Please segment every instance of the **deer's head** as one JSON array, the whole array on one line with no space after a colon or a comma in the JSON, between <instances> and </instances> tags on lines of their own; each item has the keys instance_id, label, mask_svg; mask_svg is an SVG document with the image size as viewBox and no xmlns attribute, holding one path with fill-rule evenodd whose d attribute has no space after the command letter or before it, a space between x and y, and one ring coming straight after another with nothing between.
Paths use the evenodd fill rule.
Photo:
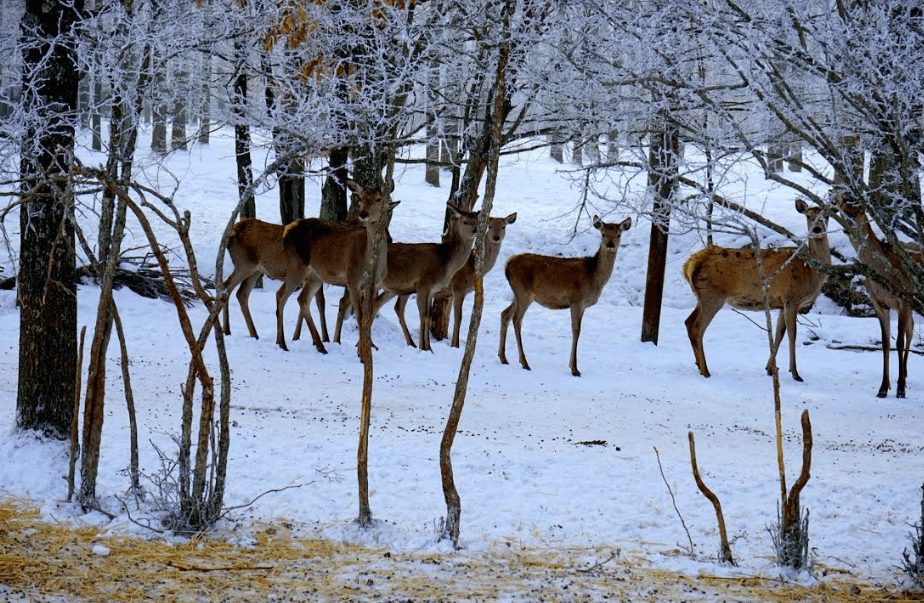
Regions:
<instances>
[{"instance_id":1,"label":"deer's head","mask_svg":"<svg viewBox=\"0 0 924 603\"><path fill-rule=\"evenodd\" d=\"M355 181L347 178L346 185L357 197L357 218L362 222L369 222L376 223L388 215L388 212L398 205L401 201L391 201L390 195L394 187L392 180L387 183L379 190L366 190Z\"/></svg>"},{"instance_id":2,"label":"deer's head","mask_svg":"<svg viewBox=\"0 0 924 603\"><path fill-rule=\"evenodd\" d=\"M617 251L620 244L622 233L630 228L632 223L631 217L627 218L623 221L618 223L607 223L602 221L596 214L593 218L593 225L600 231L602 238L601 245L607 252L614 253Z\"/></svg>"}]
</instances>

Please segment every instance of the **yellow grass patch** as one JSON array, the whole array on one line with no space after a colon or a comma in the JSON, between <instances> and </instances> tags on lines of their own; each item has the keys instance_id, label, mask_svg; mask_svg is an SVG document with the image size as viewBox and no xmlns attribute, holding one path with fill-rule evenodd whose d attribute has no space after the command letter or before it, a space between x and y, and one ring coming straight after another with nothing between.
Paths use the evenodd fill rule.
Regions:
<instances>
[{"instance_id":1,"label":"yellow grass patch","mask_svg":"<svg viewBox=\"0 0 924 603\"><path fill-rule=\"evenodd\" d=\"M241 546L217 538L205 537L176 544L157 539L123 536L104 536L95 528L81 528L42 521L36 509L26 503L7 501L0 504L0 584L31 600L57 596L72 601L169 601L360 600L444 601L509 599L559 601L615 599L633 601L725 600L730 601L910 601L914 593L887 590L844 579L828 580L810 588L757 577L690 576L651 567L640 560L620 555L609 549L569 548L537 549L502 548L489 551L460 551L455 553L401 552L327 540L295 538L285 529L273 526L256 527L253 546Z\"/></svg>"}]
</instances>

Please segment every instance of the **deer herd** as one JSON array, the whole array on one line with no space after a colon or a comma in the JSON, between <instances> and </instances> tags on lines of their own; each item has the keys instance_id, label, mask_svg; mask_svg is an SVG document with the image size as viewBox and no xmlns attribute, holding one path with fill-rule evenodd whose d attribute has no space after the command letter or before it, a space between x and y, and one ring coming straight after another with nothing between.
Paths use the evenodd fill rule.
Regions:
<instances>
[{"instance_id":1,"label":"deer herd","mask_svg":"<svg viewBox=\"0 0 924 603\"><path fill-rule=\"evenodd\" d=\"M312 218L297 220L285 226L248 218L234 224L227 247L234 268L224 283L227 298L237 288L236 294L250 337L258 338L248 305L250 293L261 274L283 282L276 294L276 343L286 351L283 314L287 300L299 286L297 324L293 339L299 339L302 321L307 324L315 349L326 354L323 342L328 340L322 285L341 285L346 289L339 303L334 341L339 343L342 323L350 307L359 322L369 308L373 319L384 304L396 297L395 309L407 345L430 351L430 307L435 294L449 295L453 312L452 347L458 347L463 301L475 284L475 260L472 248L478 229L480 214L447 203L448 225L440 243L394 243L386 230L391 212L400 202L391 200L392 182L377 190L365 190L353 180L346 181L356 204L355 217L343 224ZM766 370L770 374L782 337L788 333L789 371L795 381L802 381L796 362L797 313L813 304L827 278L822 268L832 262L827 230L828 212L798 199L794 208L807 219L808 242L804 250L794 247L768 248L725 248L711 244L689 256L682 272L697 300L696 306L685 321L697 368L703 377L710 377L703 346L704 333L717 312L726 304L742 310L780 310ZM509 257L504 273L512 291L512 303L501 312L498 358L505 365L507 327L512 319L521 367L529 370L521 333L524 314L534 301L549 309L570 309L572 329L570 371L578 377L577 348L584 311L596 303L613 272L622 234L632 226L631 217L611 224L594 215L592 224L602 236L596 254L585 257L563 257L524 253ZM881 326L883 353L883 378L877 395L884 398L889 391L890 309L898 311L898 398L905 398L908 358L913 330L912 303L890 293L895 288L867 278L867 288ZM884 261L898 267L894 252L877 237L862 209L842 203L836 206L847 219L847 233L861 263ZM516 212L505 217L488 217L482 273L490 271L498 259L507 226L516 222ZM403 314L411 294L415 294L420 326L416 346ZM319 333L309 307L315 297L323 332ZM223 330L231 334L227 300L223 309ZM915 261L924 261L920 250L908 248ZM372 300L363 299L369 290L375 293Z\"/></svg>"}]
</instances>

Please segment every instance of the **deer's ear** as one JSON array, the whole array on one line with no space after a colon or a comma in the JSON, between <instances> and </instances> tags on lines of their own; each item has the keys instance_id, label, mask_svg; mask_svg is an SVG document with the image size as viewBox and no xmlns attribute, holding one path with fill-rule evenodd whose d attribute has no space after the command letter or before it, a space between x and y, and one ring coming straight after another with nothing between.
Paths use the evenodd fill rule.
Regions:
<instances>
[{"instance_id":1,"label":"deer's ear","mask_svg":"<svg viewBox=\"0 0 924 603\"><path fill-rule=\"evenodd\" d=\"M355 181L351 179L347 179L345 183L348 189L356 193L362 193L364 189L363 189L361 185Z\"/></svg>"},{"instance_id":2,"label":"deer's ear","mask_svg":"<svg viewBox=\"0 0 924 603\"><path fill-rule=\"evenodd\" d=\"M804 214L808 209L808 205L802 198L797 198L795 202L795 206L797 213Z\"/></svg>"},{"instance_id":3,"label":"deer's ear","mask_svg":"<svg viewBox=\"0 0 924 603\"><path fill-rule=\"evenodd\" d=\"M511 224L515 222L517 218L517 213L515 212L506 217L505 220L507 224Z\"/></svg>"},{"instance_id":4,"label":"deer's ear","mask_svg":"<svg viewBox=\"0 0 924 603\"><path fill-rule=\"evenodd\" d=\"M390 210L394 209L397 205L399 205L401 201L399 200L397 200L390 203L389 202L388 209Z\"/></svg>"},{"instance_id":5,"label":"deer's ear","mask_svg":"<svg viewBox=\"0 0 924 603\"><path fill-rule=\"evenodd\" d=\"M593 219L593 226L598 230L602 228L603 223L599 216L594 214Z\"/></svg>"},{"instance_id":6,"label":"deer's ear","mask_svg":"<svg viewBox=\"0 0 924 603\"><path fill-rule=\"evenodd\" d=\"M457 206L451 203L447 203L447 206L453 216L457 217L461 216L462 212Z\"/></svg>"},{"instance_id":7,"label":"deer's ear","mask_svg":"<svg viewBox=\"0 0 924 603\"><path fill-rule=\"evenodd\" d=\"M628 217L620 224L622 232L627 230L631 227L632 223L632 218Z\"/></svg>"}]
</instances>

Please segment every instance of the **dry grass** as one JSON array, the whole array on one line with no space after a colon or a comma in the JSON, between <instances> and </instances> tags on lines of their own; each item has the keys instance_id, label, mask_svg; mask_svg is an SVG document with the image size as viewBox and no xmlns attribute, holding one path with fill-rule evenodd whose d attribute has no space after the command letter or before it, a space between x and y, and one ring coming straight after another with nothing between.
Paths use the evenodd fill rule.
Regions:
<instances>
[{"instance_id":1,"label":"dry grass","mask_svg":"<svg viewBox=\"0 0 924 603\"><path fill-rule=\"evenodd\" d=\"M298 601L368 600L437 601L481 600L570 601L595 600L650 601L910 601L916 593L891 591L848 580L828 580L810 588L757 577L689 576L648 566L640 561L602 549L512 549L459 553L397 552L332 541L292 538L288 531L267 525L254 534L254 546L239 546L220 539L203 538L172 545L161 540L121 536L102 536L97 529L44 522L30 505L8 501L0 504L0 583L26 600L109 601L256 601L275 600Z\"/></svg>"}]
</instances>

